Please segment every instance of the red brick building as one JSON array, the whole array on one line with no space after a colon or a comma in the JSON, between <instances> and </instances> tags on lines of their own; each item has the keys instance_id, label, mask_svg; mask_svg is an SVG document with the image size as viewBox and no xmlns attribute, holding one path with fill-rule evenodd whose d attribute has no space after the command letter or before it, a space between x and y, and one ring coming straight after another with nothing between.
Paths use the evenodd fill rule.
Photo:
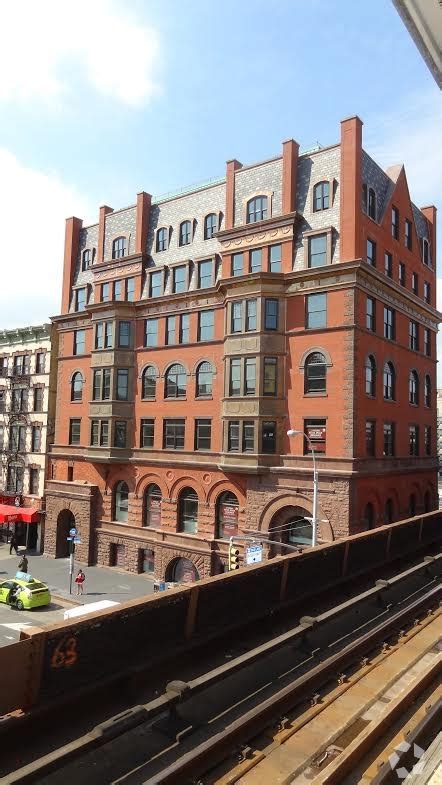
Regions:
<instances>
[{"instance_id":1,"label":"red brick building","mask_svg":"<svg viewBox=\"0 0 442 785\"><path fill-rule=\"evenodd\" d=\"M67 220L61 316L53 318L59 333L58 389L55 439L47 484L46 554L65 556L67 530L75 523L82 539L76 553L81 561L120 565L132 571L151 570L169 580L188 580L222 571L226 565L229 535L255 530L276 540L308 539L312 505L312 459L305 439L286 437L289 428L306 432L314 445L319 474L319 537L328 540L437 507L436 402L436 208L418 208L411 202L404 167L383 171L362 148L362 122L355 117L342 121L340 143L301 154L293 139L283 143L281 156L251 166L229 160L224 179L160 200L140 192L135 206L116 211L102 206L97 225L84 227L77 217Z\"/></svg>"}]
</instances>

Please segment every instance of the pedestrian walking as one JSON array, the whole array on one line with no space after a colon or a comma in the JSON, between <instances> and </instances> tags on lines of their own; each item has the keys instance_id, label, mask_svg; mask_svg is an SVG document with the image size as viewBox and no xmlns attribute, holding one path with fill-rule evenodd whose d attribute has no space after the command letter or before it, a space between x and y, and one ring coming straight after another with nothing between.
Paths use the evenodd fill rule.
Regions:
<instances>
[{"instance_id":1,"label":"pedestrian walking","mask_svg":"<svg viewBox=\"0 0 442 785\"><path fill-rule=\"evenodd\" d=\"M9 552L11 556L12 554L12 550L14 549L17 556L18 556L17 542L17 538L15 533L12 533L10 541L10 550Z\"/></svg>"},{"instance_id":2,"label":"pedestrian walking","mask_svg":"<svg viewBox=\"0 0 442 785\"><path fill-rule=\"evenodd\" d=\"M82 595L83 593L83 585L85 580L85 576L84 572L80 569L75 579L75 582L77 586L77 595Z\"/></svg>"},{"instance_id":3,"label":"pedestrian walking","mask_svg":"<svg viewBox=\"0 0 442 785\"><path fill-rule=\"evenodd\" d=\"M28 571L28 560L26 556L26 554L22 554L20 561L18 565L18 570L22 572L27 573Z\"/></svg>"}]
</instances>

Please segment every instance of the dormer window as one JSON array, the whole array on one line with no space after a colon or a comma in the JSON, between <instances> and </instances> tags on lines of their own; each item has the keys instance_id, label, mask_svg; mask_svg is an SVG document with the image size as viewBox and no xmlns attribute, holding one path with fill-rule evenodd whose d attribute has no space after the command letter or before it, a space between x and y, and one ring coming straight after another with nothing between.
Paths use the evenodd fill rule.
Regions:
<instances>
[{"instance_id":1,"label":"dormer window","mask_svg":"<svg viewBox=\"0 0 442 785\"><path fill-rule=\"evenodd\" d=\"M92 250L90 249L85 249L82 254L82 262L81 267L82 271L88 270L92 263Z\"/></svg>"},{"instance_id":2,"label":"dormer window","mask_svg":"<svg viewBox=\"0 0 442 785\"><path fill-rule=\"evenodd\" d=\"M268 205L268 200L267 196L258 196L248 201L247 206L247 223L252 223L261 221L267 219Z\"/></svg>"},{"instance_id":3,"label":"dormer window","mask_svg":"<svg viewBox=\"0 0 442 785\"><path fill-rule=\"evenodd\" d=\"M214 212L205 217L204 224L204 240L210 239L214 236L218 228L217 224L218 224L217 216Z\"/></svg>"},{"instance_id":4,"label":"dormer window","mask_svg":"<svg viewBox=\"0 0 442 785\"><path fill-rule=\"evenodd\" d=\"M368 216L374 220L376 220L376 194L373 188L368 188L368 203L367 208Z\"/></svg>"},{"instance_id":5,"label":"dormer window","mask_svg":"<svg viewBox=\"0 0 442 785\"><path fill-rule=\"evenodd\" d=\"M324 182L317 183L314 187L313 208L315 212L330 208L329 207L330 187L329 181L322 181Z\"/></svg>"},{"instance_id":6,"label":"dormer window","mask_svg":"<svg viewBox=\"0 0 442 785\"><path fill-rule=\"evenodd\" d=\"M423 263L428 266L430 266L429 240L425 238L422 238L422 253Z\"/></svg>"},{"instance_id":7,"label":"dormer window","mask_svg":"<svg viewBox=\"0 0 442 785\"><path fill-rule=\"evenodd\" d=\"M124 257L126 254L126 238L122 236L115 239L112 244L112 259L118 259Z\"/></svg>"},{"instance_id":8,"label":"dormer window","mask_svg":"<svg viewBox=\"0 0 442 785\"><path fill-rule=\"evenodd\" d=\"M184 246L191 243L191 221L185 221L180 224L179 243L180 246Z\"/></svg>"},{"instance_id":9,"label":"dormer window","mask_svg":"<svg viewBox=\"0 0 442 785\"><path fill-rule=\"evenodd\" d=\"M168 231L166 227L162 227L158 229L156 239L156 251L159 252L167 250L168 246Z\"/></svg>"}]
</instances>

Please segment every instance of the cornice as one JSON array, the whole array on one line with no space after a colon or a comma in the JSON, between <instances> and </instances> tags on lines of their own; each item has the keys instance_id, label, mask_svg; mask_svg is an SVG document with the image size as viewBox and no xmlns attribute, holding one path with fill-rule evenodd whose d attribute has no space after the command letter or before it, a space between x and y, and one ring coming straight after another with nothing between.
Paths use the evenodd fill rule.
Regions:
<instances>
[{"instance_id":1,"label":"cornice","mask_svg":"<svg viewBox=\"0 0 442 785\"><path fill-rule=\"evenodd\" d=\"M231 229L222 230L215 235L225 250L252 245L279 239L288 239L293 236L294 224L298 214L294 212L281 216L277 216L255 223L242 225Z\"/></svg>"}]
</instances>

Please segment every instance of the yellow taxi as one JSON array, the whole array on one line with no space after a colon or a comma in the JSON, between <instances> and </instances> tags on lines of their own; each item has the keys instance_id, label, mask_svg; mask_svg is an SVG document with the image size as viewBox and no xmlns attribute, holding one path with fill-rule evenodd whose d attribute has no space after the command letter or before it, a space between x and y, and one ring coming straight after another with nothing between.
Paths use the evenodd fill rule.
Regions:
<instances>
[{"instance_id":1,"label":"yellow taxi","mask_svg":"<svg viewBox=\"0 0 442 785\"><path fill-rule=\"evenodd\" d=\"M32 576L28 573L17 573L16 577L3 580L0 584L0 602L9 604L19 610L36 608L50 604L51 600L51 595L48 586Z\"/></svg>"}]
</instances>

